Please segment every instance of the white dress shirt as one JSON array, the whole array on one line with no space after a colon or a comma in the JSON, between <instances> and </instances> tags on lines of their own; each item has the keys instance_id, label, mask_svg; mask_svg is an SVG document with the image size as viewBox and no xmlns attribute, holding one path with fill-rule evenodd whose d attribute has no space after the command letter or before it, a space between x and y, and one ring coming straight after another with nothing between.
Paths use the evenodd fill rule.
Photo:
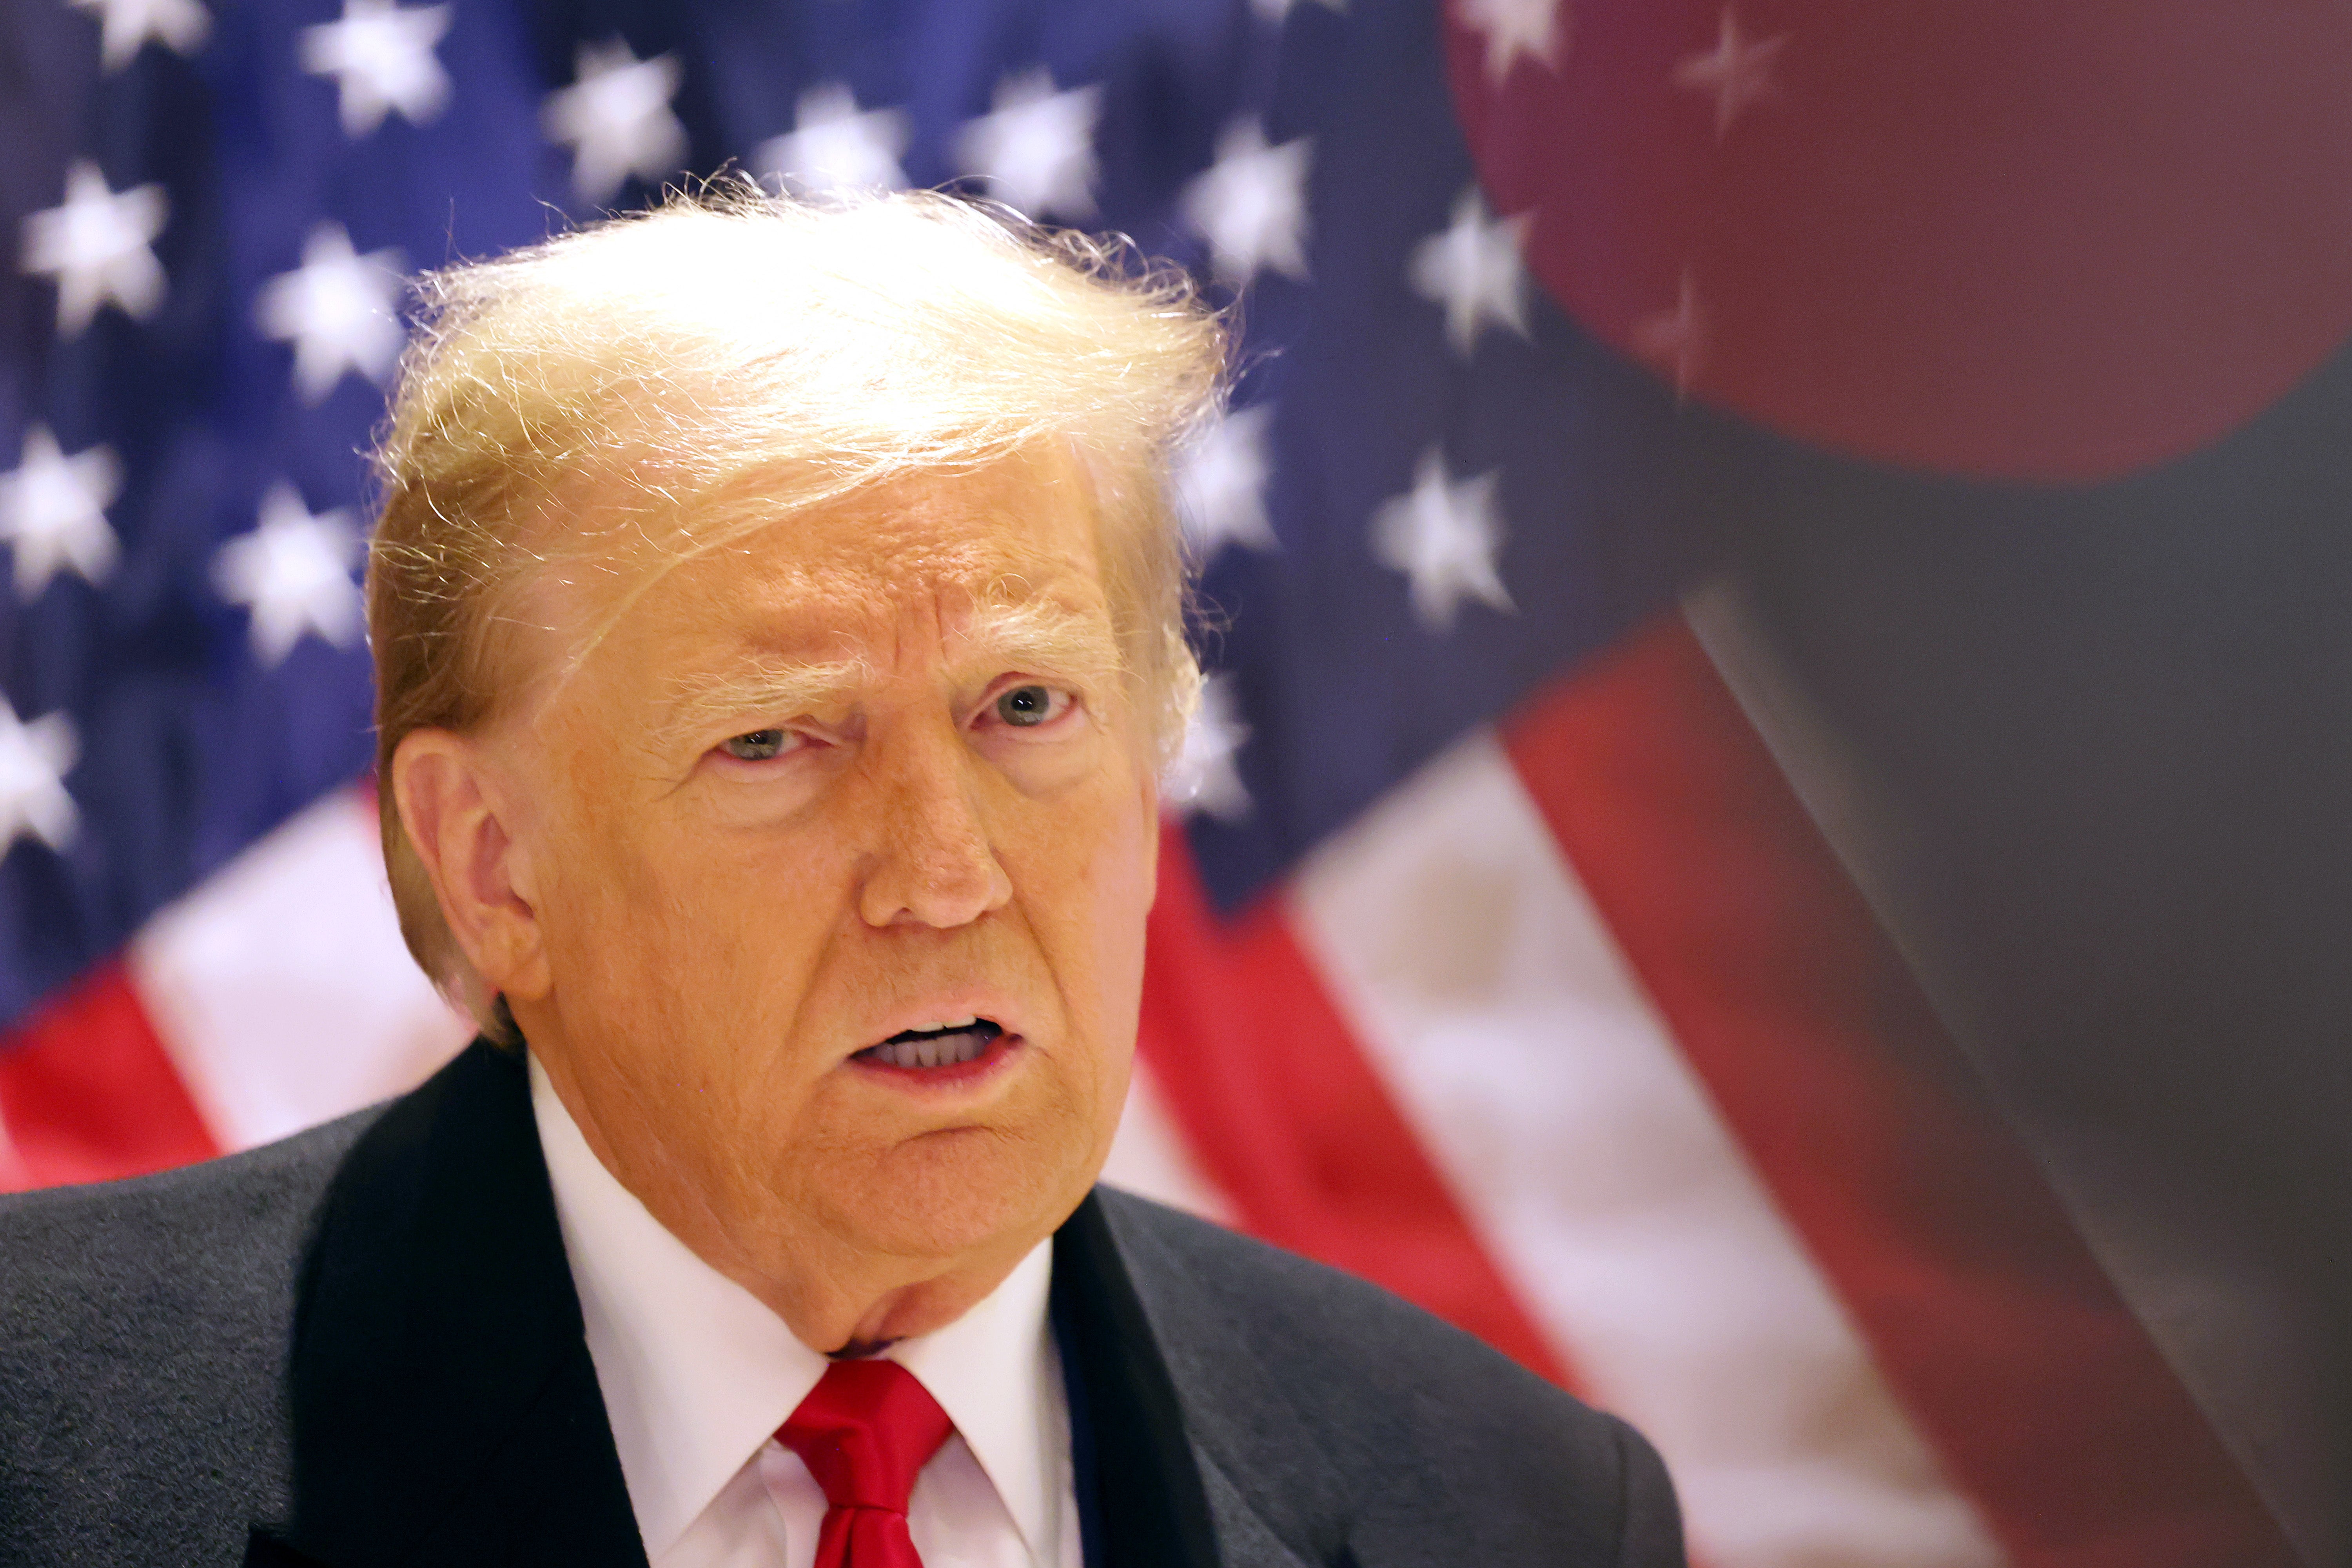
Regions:
<instances>
[{"instance_id":1,"label":"white dress shirt","mask_svg":"<svg viewBox=\"0 0 2352 1568\"><path fill-rule=\"evenodd\" d=\"M534 1058L530 1064L534 1113L592 1355L635 1518L653 1568L811 1568L826 1500L804 1464L772 1439L828 1365L750 1291L710 1267L663 1226L597 1160ZM956 1431L918 1477L908 1510L910 1536L927 1568L1082 1568L1066 1396L1046 1314L1051 1260L1049 1241L1035 1247L994 1292L947 1328L896 1343L887 1353L916 1376L952 1419Z\"/></svg>"}]
</instances>

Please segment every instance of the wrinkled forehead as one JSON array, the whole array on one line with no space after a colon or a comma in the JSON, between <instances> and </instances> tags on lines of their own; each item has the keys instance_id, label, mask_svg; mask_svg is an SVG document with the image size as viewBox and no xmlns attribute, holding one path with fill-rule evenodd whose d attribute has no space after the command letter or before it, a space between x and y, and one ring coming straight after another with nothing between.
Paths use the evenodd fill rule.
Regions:
<instances>
[{"instance_id":1,"label":"wrinkled forehead","mask_svg":"<svg viewBox=\"0 0 2352 1568\"><path fill-rule=\"evenodd\" d=\"M910 639L945 647L1017 633L1072 645L1067 651L1117 662L1112 614L1101 571L1094 489L1084 465L1068 452L1020 452L980 465L901 475L810 503L807 474L758 469L683 496L654 463L577 477L556 487L542 515L539 567L520 591L517 618L531 685L562 684L607 654L686 667L750 650L772 658L886 665L908 656Z\"/></svg>"}]
</instances>

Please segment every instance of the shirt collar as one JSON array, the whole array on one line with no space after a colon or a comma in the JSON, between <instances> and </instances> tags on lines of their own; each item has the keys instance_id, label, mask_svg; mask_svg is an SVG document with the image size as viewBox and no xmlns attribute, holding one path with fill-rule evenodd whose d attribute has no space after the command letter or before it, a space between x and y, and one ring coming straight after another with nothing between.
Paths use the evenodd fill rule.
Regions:
<instances>
[{"instance_id":1,"label":"shirt collar","mask_svg":"<svg viewBox=\"0 0 2352 1568\"><path fill-rule=\"evenodd\" d=\"M530 1061L532 1105L588 1342L647 1557L657 1561L812 1390L828 1364L748 1289L712 1268L660 1224L595 1157L534 1056ZM991 1295L944 1329L895 1344L887 1353L913 1373L947 1413L1003 1500L1034 1560L1049 1546L1054 1489L1068 1460L1066 1414L1047 1321L1051 1240L1039 1243Z\"/></svg>"}]
</instances>

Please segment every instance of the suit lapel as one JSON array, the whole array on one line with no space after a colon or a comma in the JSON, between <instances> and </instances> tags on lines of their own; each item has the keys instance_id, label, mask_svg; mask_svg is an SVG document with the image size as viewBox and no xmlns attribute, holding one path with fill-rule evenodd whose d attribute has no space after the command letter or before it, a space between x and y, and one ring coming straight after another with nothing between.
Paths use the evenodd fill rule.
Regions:
<instances>
[{"instance_id":1,"label":"suit lapel","mask_svg":"<svg viewBox=\"0 0 2352 1568\"><path fill-rule=\"evenodd\" d=\"M1182 1328L1150 1317L1136 1289L1129 1255L1122 1248L1099 1196L1091 1194L1055 1236L1052 1311L1069 1394L1076 1480L1088 1568L1307 1568L1308 1560L1286 1544L1199 1439L1199 1411L1190 1420L1168 1366L1162 1336Z\"/></svg>"},{"instance_id":2,"label":"suit lapel","mask_svg":"<svg viewBox=\"0 0 2352 1568\"><path fill-rule=\"evenodd\" d=\"M311 1561L341 1568L418 1563L643 1568L646 1563L591 1359L537 1139L522 1059L478 1041L420 1090L394 1105L359 1142L334 1178L299 1289L291 1373L294 1482L293 1515L248 1561Z\"/></svg>"},{"instance_id":3,"label":"suit lapel","mask_svg":"<svg viewBox=\"0 0 2352 1568\"><path fill-rule=\"evenodd\" d=\"M1221 1561L1225 1568L1315 1568L1314 1563L1282 1539L1248 1493L1219 1467L1213 1457L1201 1457L1204 1487L1215 1529Z\"/></svg>"},{"instance_id":4,"label":"suit lapel","mask_svg":"<svg viewBox=\"0 0 2352 1568\"><path fill-rule=\"evenodd\" d=\"M1161 1469L1181 1471L1180 1485L1199 1500L1212 1529L1210 1555L1181 1562L1220 1563L1226 1568L1294 1568L1354 1561L1328 1521L1345 1517L1347 1486L1328 1462L1319 1439L1284 1394L1286 1370L1259 1360L1214 1279L1204 1279L1158 1245L1148 1218L1152 1206L1121 1194L1097 1192L1057 1237L1055 1285L1061 1287L1066 1238L1080 1243L1070 1251L1106 1298L1103 1310L1126 1356L1149 1363L1134 1378L1160 1390L1129 1418L1181 1433L1181 1466L1161 1447ZM1103 1561L1124 1568L1128 1559L1115 1552Z\"/></svg>"},{"instance_id":5,"label":"suit lapel","mask_svg":"<svg viewBox=\"0 0 2352 1568\"><path fill-rule=\"evenodd\" d=\"M1168 1372L1096 1195L1090 1194L1055 1237L1051 1311L1070 1397L1075 1472L1088 1568L1215 1568L1221 1560L1202 1478Z\"/></svg>"}]
</instances>

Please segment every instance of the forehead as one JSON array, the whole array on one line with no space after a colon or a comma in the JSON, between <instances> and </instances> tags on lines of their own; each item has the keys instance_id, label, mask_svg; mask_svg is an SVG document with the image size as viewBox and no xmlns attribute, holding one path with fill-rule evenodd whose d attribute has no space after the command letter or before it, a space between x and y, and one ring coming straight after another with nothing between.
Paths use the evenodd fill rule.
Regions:
<instances>
[{"instance_id":1,"label":"forehead","mask_svg":"<svg viewBox=\"0 0 2352 1568\"><path fill-rule=\"evenodd\" d=\"M822 602L844 592L862 601L877 594L895 599L962 595L992 599L1036 595L1099 597L1091 499L1075 465L1024 457L971 471L909 478L755 529L740 540L740 574L719 559L734 552L712 551L709 568L696 580L766 600Z\"/></svg>"},{"instance_id":2,"label":"forehead","mask_svg":"<svg viewBox=\"0 0 2352 1568\"><path fill-rule=\"evenodd\" d=\"M1018 454L972 469L911 476L783 516L765 497L775 487L754 475L680 510L667 540L651 548L685 553L666 565L561 574L573 584L606 583L604 625L597 640L672 658L723 656L742 649L813 658L883 651L905 638L910 618L949 638L990 607L1031 605L1108 626L1111 616L1100 571L1093 490L1076 460L1061 455ZM553 622L579 625L577 612L590 608L575 593L569 615L553 604ZM593 512L582 519L582 538L593 541L601 531Z\"/></svg>"}]
</instances>

